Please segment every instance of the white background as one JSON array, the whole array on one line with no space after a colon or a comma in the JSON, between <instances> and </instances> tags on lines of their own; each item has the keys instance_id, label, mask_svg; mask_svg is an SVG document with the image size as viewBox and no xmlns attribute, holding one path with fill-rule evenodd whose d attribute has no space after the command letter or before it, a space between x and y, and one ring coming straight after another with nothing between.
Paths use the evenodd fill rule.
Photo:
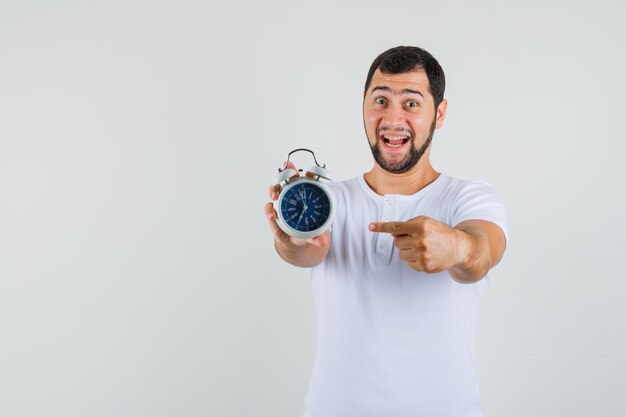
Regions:
<instances>
[{"instance_id":1,"label":"white background","mask_svg":"<svg viewBox=\"0 0 626 417\"><path fill-rule=\"evenodd\" d=\"M382 51L401 44L425 47L440 61L447 75L448 116L432 142L434 168L453 176L489 180L506 200L511 220L511 240L503 262L493 271L482 312L476 342L482 405L488 417L614 416L625 410L626 227L624 179L626 73L624 7L619 1L473 1L233 2L225 4L197 1L0 1L0 416L300 416L312 365L316 340L313 301L307 271L286 265L276 256L262 210L269 183L289 150L311 146L339 180L361 174L373 165L362 127L361 96L368 65Z\"/></svg>"}]
</instances>

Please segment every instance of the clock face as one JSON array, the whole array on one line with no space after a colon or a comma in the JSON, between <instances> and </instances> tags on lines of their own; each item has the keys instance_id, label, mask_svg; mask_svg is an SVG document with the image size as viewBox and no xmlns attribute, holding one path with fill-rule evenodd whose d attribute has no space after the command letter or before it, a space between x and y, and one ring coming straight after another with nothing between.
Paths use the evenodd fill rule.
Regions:
<instances>
[{"instance_id":1,"label":"clock face","mask_svg":"<svg viewBox=\"0 0 626 417\"><path fill-rule=\"evenodd\" d=\"M312 181L298 181L286 190L280 205L280 209L282 217L289 227L300 232L310 232L320 228L326 223L331 214L331 205L328 194L321 187Z\"/></svg>"}]
</instances>

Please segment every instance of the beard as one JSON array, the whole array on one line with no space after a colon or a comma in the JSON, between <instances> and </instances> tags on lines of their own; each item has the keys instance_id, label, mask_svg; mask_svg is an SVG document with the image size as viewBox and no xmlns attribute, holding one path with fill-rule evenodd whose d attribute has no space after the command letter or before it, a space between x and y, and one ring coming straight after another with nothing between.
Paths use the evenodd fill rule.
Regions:
<instances>
[{"instance_id":1,"label":"beard","mask_svg":"<svg viewBox=\"0 0 626 417\"><path fill-rule=\"evenodd\" d=\"M403 173L409 170L415 166L431 144L435 129L436 119L433 119L430 129L428 137L421 147L416 148L414 143L415 139L413 135L411 136L410 151L401 161L389 161L384 158L380 149L381 144L380 135L377 135L376 143L372 146L368 141L373 156L376 162L386 171L397 174Z\"/></svg>"}]
</instances>

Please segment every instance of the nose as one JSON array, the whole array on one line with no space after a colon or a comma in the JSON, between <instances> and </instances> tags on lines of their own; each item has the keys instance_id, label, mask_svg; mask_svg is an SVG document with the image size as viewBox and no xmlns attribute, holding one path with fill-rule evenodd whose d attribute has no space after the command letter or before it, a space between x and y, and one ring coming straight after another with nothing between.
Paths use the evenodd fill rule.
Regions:
<instances>
[{"instance_id":1,"label":"nose","mask_svg":"<svg viewBox=\"0 0 626 417\"><path fill-rule=\"evenodd\" d=\"M406 122L404 111L401 107L397 106L389 106L385 111L383 118L383 125L390 129L394 129L399 127L403 127L406 125L405 120Z\"/></svg>"}]
</instances>

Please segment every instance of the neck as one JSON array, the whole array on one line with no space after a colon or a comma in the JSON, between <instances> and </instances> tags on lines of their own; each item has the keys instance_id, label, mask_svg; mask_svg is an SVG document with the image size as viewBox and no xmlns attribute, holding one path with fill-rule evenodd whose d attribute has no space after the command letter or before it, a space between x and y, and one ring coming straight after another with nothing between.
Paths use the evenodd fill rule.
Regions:
<instances>
[{"instance_id":1,"label":"neck","mask_svg":"<svg viewBox=\"0 0 626 417\"><path fill-rule=\"evenodd\" d=\"M364 179L373 191L380 195L389 194L397 194L408 195L415 194L438 178L439 174L432 166L428 160L427 155L423 155L422 159L413 168L406 172L399 174L391 173L382 169L376 162L372 169L364 175Z\"/></svg>"}]
</instances>

